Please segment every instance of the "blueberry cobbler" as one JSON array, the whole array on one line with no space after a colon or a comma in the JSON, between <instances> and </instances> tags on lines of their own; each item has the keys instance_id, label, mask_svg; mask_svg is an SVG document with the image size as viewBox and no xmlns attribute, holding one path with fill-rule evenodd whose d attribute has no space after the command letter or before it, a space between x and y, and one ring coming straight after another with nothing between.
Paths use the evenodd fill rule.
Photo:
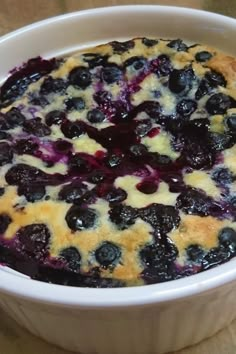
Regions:
<instances>
[{"instance_id":1,"label":"blueberry cobbler","mask_svg":"<svg viewBox=\"0 0 236 354\"><path fill-rule=\"evenodd\" d=\"M137 38L124 42L111 42L65 58L47 60L37 57L13 70L1 87L0 104L0 262L37 280L80 287L117 287L158 283L192 275L227 261L236 256L236 59L204 45L187 45L180 39L172 40Z\"/></svg>"}]
</instances>

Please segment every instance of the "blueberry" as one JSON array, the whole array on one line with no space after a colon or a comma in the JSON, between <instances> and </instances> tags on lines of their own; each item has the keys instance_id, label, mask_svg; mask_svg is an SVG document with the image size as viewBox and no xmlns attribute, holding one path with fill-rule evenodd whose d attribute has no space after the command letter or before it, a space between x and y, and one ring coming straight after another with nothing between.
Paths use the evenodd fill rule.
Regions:
<instances>
[{"instance_id":1,"label":"blueberry","mask_svg":"<svg viewBox=\"0 0 236 354\"><path fill-rule=\"evenodd\" d=\"M45 122L48 126L52 126L53 124L60 125L61 123L66 117L64 112L59 110L55 110L48 112L45 117Z\"/></svg>"},{"instance_id":2,"label":"blueberry","mask_svg":"<svg viewBox=\"0 0 236 354\"><path fill-rule=\"evenodd\" d=\"M36 143L31 139L19 139L21 140L17 140L14 145L14 151L18 154L20 155L25 154L33 154L38 148L38 144Z\"/></svg>"},{"instance_id":3,"label":"blueberry","mask_svg":"<svg viewBox=\"0 0 236 354\"><path fill-rule=\"evenodd\" d=\"M195 101L191 99L182 99L177 105L176 110L179 115L184 117L189 116L197 109L197 105L196 101Z\"/></svg>"},{"instance_id":4,"label":"blueberry","mask_svg":"<svg viewBox=\"0 0 236 354\"><path fill-rule=\"evenodd\" d=\"M195 94L195 99L198 100L199 100L204 96L212 91L212 88L209 83L206 79L202 79L197 90Z\"/></svg>"},{"instance_id":5,"label":"blueberry","mask_svg":"<svg viewBox=\"0 0 236 354\"><path fill-rule=\"evenodd\" d=\"M35 167L27 165L27 164L20 163L11 167L7 172L5 176L5 178L8 184L13 185L19 185L24 184L26 185L32 183L37 184L35 183L46 184L50 181L49 180L48 175Z\"/></svg>"},{"instance_id":6,"label":"blueberry","mask_svg":"<svg viewBox=\"0 0 236 354\"><path fill-rule=\"evenodd\" d=\"M145 194L152 194L156 192L158 187L156 183L152 181L144 181L140 183L135 187L139 190L139 191Z\"/></svg>"},{"instance_id":7,"label":"blueberry","mask_svg":"<svg viewBox=\"0 0 236 354\"><path fill-rule=\"evenodd\" d=\"M177 40L173 40L168 43L167 46L176 50L177 51L182 51L186 52L188 50L188 46L180 39L175 39Z\"/></svg>"},{"instance_id":8,"label":"blueberry","mask_svg":"<svg viewBox=\"0 0 236 354\"><path fill-rule=\"evenodd\" d=\"M12 219L9 215L5 213L1 213L0 216L0 233L3 234L5 233L8 227L12 221Z\"/></svg>"},{"instance_id":9,"label":"blueberry","mask_svg":"<svg viewBox=\"0 0 236 354\"><path fill-rule=\"evenodd\" d=\"M113 153L109 155L108 156L106 159L106 163L107 167L112 168L114 168L120 165L122 161L122 157L119 155Z\"/></svg>"},{"instance_id":10,"label":"blueberry","mask_svg":"<svg viewBox=\"0 0 236 354\"><path fill-rule=\"evenodd\" d=\"M140 216L143 220L151 225L158 232L162 234L164 234L170 232L173 228L178 226L180 221L179 213L175 207L159 204L152 204L140 210Z\"/></svg>"},{"instance_id":11,"label":"blueberry","mask_svg":"<svg viewBox=\"0 0 236 354\"><path fill-rule=\"evenodd\" d=\"M152 124L150 120L142 120L144 121L140 121L140 122L136 128L135 127L135 132L136 132L138 136L143 137L152 129Z\"/></svg>"},{"instance_id":12,"label":"blueberry","mask_svg":"<svg viewBox=\"0 0 236 354\"><path fill-rule=\"evenodd\" d=\"M232 256L230 252L224 248L222 247L215 247L217 248L212 248L204 257L202 261L202 266L203 270L206 270L211 268L217 265L225 262L229 260Z\"/></svg>"},{"instance_id":13,"label":"blueberry","mask_svg":"<svg viewBox=\"0 0 236 354\"><path fill-rule=\"evenodd\" d=\"M42 137L47 136L51 134L51 130L48 126L43 123L42 122L41 118L34 118L24 122L23 126L23 130L28 133L34 135L38 137Z\"/></svg>"},{"instance_id":14,"label":"blueberry","mask_svg":"<svg viewBox=\"0 0 236 354\"><path fill-rule=\"evenodd\" d=\"M92 123L99 123L103 122L106 118L103 112L100 110L96 108L93 109L89 111L88 110L87 117L88 121Z\"/></svg>"},{"instance_id":15,"label":"blueberry","mask_svg":"<svg viewBox=\"0 0 236 354\"><path fill-rule=\"evenodd\" d=\"M110 103L112 99L112 94L110 92L104 90L96 92L93 96L94 99L97 104L102 105Z\"/></svg>"},{"instance_id":16,"label":"blueberry","mask_svg":"<svg viewBox=\"0 0 236 354\"><path fill-rule=\"evenodd\" d=\"M224 227L220 232L218 238L219 236L219 241L220 245L229 250L232 254L236 255L236 231L232 228L228 227Z\"/></svg>"},{"instance_id":17,"label":"blueberry","mask_svg":"<svg viewBox=\"0 0 236 354\"><path fill-rule=\"evenodd\" d=\"M83 208L79 206L75 205L73 205L68 211L65 218L68 226L71 230L76 231L80 231L88 229L94 227L95 224L97 219L97 215L95 210L90 208Z\"/></svg>"},{"instance_id":18,"label":"blueberry","mask_svg":"<svg viewBox=\"0 0 236 354\"><path fill-rule=\"evenodd\" d=\"M126 229L130 226L134 224L136 219L138 216L137 210L129 206L123 205L117 205L113 207L112 207L109 212L110 218L111 221L116 224L119 229L122 230Z\"/></svg>"},{"instance_id":19,"label":"blueberry","mask_svg":"<svg viewBox=\"0 0 236 354\"><path fill-rule=\"evenodd\" d=\"M86 185L80 182L71 182L70 184L64 185L60 191L58 196L60 200L63 200L67 202L68 203L74 203L78 202L81 198L87 191L88 189Z\"/></svg>"},{"instance_id":20,"label":"blueberry","mask_svg":"<svg viewBox=\"0 0 236 354\"><path fill-rule=\"evenodd\" d=\"M236 113L233 113L229 115L226 118L226 123L229 129L232 133L236 133Z\"/></svg>"},{"instance_id":21,"label":"blueberry","mask_svg":"<svg viewBox=\"0 0 236 354\"><path fill-rule=\"evenodd\" d=\"M205 75L205 79L207 80L211 87L223 86L224 88L226 85L226 81L223 75L222 74L212 70L210 71L208 71Z\"/></svg>"},{"instance_id":22,"label":"blueberry","mask_svg":"<svg viewBox=\"0 0 236 354\"><path fill-rule=\"evenodd\" d=\"M131 153L133 157L137 157L138 158L147 154L148 151L146 146L142 144L134 144L136 145L132 145L129 150L130 150Z\"/></svg>"},{"instance_id":23,"label":"blueberry","mask_svg":"<svg viewBox=\"0 0 236 354\"><path fill-rule=\"evenodd\" d=\"M95 252L95 257L98 263L104 268L114 265L115 262L119 261L121 254L120 248L116 245L112 243L107 241L108 242L104 242Z\"/></svg>"},{"instance_id":24,"label":"blueberry","mask_svg":"<svg viewBox=\"0 0 236 354\"><path fill-rule=\"evenodd\" d=\"M59 255L61 256L59 257L66 261L68 268L73 271L77 271L80 269L81 263L81 256L77 248L76 248L72 246L62 250Z\"/></svg>"},{"instance_id":25,"label":"blueberry","mask_svg":"<svg viewBox=\"0 0 236 354\"><path fill-rule=\"evenodd\" d=\"M204 257L204 252L201 246L196 244L192 245L191 245L186 249L187 259L191 261L192 262L201 262L203 257Z\"/></svg>"},{"instance_id":26,"label":"blueberry","mask_svg":"<svg viewBox=\"0 0 236 354\"><path fill-rule=\"evenodd\" d=\"M112 46L114 54L121 54L127 51L128 51L133 48L135 44L133 40L131 40L124 42L120 42L116 41L110 42L110 45Z\"/></svg>"},{"instance_id":27,"label":"blueberry","mask_svg":"<svg viewBox=\"0 0 236 354\"><path fill-rule=\"evenodd\" d=\"M60 139L56 141L55 141L53 145L54 150L59 153L62 154L66 154L72 150L73 146L70 142Z\"/></svg>"},{"instance_id":28,"label":"blueberry","mask_svg":"<svg viewBox=\"0 0 236 354\"><path fill-rule=\"evenodd\" d=\"M3 194L4 196L5 191L6 190L2 187L0 187L0 198Z\"/></svg>"},{"instance_id":29,"label":"blueberry","mask_svg":"<svg viewBox=\"0 0 236 354\"><path fill-rule=\"evenodd\" d=\"M213 55L213 54L207 51L203 51L196 53L195 57L196 61L201 62L205 62L211 59Z\"/></svg>"},{"instance_id":30,"label":"blueberry","mask_svg":"<svg viewBox=\"0 0 236 354\"><path fill-rule=\"evenodd\" d=\"M40 185L32 185L28 184L30 185L20 185L18 188L18 195L24 195L27 201L32 203L36 201L41 200L45 195L46 191L44 186Z\"/></svg>"},{"instance_id":31,"label":"blueberry","mask_svg":"<svg viewBox=\"0 0 236 354\"><path fill-rule=\"evenodd\" d=\"M148 267L158 268L159 267L164 265L164 266L171 262L175 260L178 255L178 251L175 245L165 236L166 240L165 239L163 243L158 243L145 246L140 252L140 257L143 263Z\"/></svg>"},{"instance_id":32,"label":"blueberry","mask_svg":"<svg viewBox=\"0 0 236 354\"><path fill-rule=\"evenodd\" d=\"M106 193L105 199L111 204L109 205L114 205L123 201L127 198L127 194L123 189L119 188L112 188L110 190L109 188L107 195Z\"/></svg>"},{"instance_id":33,"label":"blueberry","mask_svg":"<svg viewBox=\"0 0 236 354\"><path fill-rule=\"evenodd\" d=\"M4 130L3 131L11 129L10 124L8 123L6 119L6 115L0 112L0 130Z\"/></svg>"},{"instance_id":34,"label":"blueberry","mask_svg":"<svg viewBox=\"0 0 236 354\"><path fill-rule=\"evenodd\" d=\"M64 102L66 106L67 111L70 111L75 110L80 111L84 109L85 109L85 102L83 98L81 97L71 97L73 98L66 99Z\"/></svg>"},{"instance_id":35,"label":"blueberry","mask_svg":"<svg viewBox=\"0 0 236 354\"><path fill-rule=\"evenodd\" d=\"M101 182L105 179L105 175L103 171L99 170L96 170L92 172L88 177L88 181L92 183L97 184Z\"/></svg>"},{"instance_id":36,"label":"blueberry","mask_svg":"<svg viewBox=\"0 0 236 354\"><path fill-rule=\"evenodd\" d=\"M50 76L46 78L45 78L41 86L40 90L40 94L46 95L52 93L57 93L64 92L67 86L66 82L62 79L61 78L57 78L55 79Z\"/></svg>"},{"instance_id":37,"label":"blueberry","mask_svg":"<svg viewBox=\"0 0 236 354\"><path fill-rule=\"evenodd\" d=\"M157 122L159 118L162 110L160 105L159 102L155 101L144 101L144 102L133 108L133 109L130 113L130 114L134 119L139 113L144 112L151 118L156 121L157 119Z\"/></svg>"},{"instance_id":38,"label":"blueberry","mask_svg":"<svg viewBox=\"0 0 236 354\"><path fill-rule=\"evenodd\" d=\"M233 140L231 135L218 133L210 133L208 139L208 143L212 151L222 151L231 147L234 145L234 140Z\"/></svg>"},{"instance_id":39,"label":"blueberry","mask_svg":"<svg viewBox=\"0 0 236 354\"><path fill-rule=\"evenodd\" d=\"M214 163L215 157L214 159L214 154L209 151L204 145L200 145L197 141L194 141L186 143L182 156L184 158L185 164L195 169L207 169L211 168Z\"/></svg>"},{"instance_id":40,"label":"blueberry","mask_svg":"<svg viewBox=\"0 0 236 354\"><path fill-rule=\"evenodd\" d=\"M144 38L143 37L142 42L143 44L148 47L151 47L157 44L158 42L158 41L154 39Z\"/></svg>"},{"instance_id":41,"label":"blueberry","mask_svg":"<svg viewBox=\"0 0 236 354\"><path fill-rule=\"evenodd\" d=\"M0 142L0 166L2 166L11 162L13 158L13 151L11 147L8 143L4 142Z\"/></svg>"},{"instance_id":42,"label":"blueberry","mask_svg":"<svg viewBox=\"0 0 236 354\"><path fill-rule=\"evenodd\" d=\"M111 84L117 82L121 80L123 74L121 69L116 65L115 64L111 64L108 66L104 66L106 67L102 68L101 73L102 80L106 82L107 84Z\"/></svg>"},{"instance_id":43,"label":"blueberry","mask_svg":"<svg viewBox=\"0 0 236 354\"><path fill-rule=\"evenodd\" d=\"M68 163L70 170L75 173L86 173L90 171L91 169L91 167L87 160L84 158L79 154L74 154L76 155L72 155L69 160Z\"/></svg>"},{"instance_id":44,"label":"blueberry","mask_svg":"<svg viewBox=\"0 0 236 354\"><path fill-rule=\"evenodd\" d=\"M191 82L194 78L194 74L192 70L193 69L186 68L188 69L181 69L179 70L175 69L170 73L169 80L169 88L173 93L178 94L182 93L183 91L185 92L190 89L191 85Z\"/></svg>"},{"instance_id":45,"label":"blueberry","mask_svg":"<svg viewBox=\"0 0 236 354\"><path fill-rule=\"evenodd\" d=\"M77 67L76 67L70 71L69 76L69 83L74 86L82 89L86 89L91 83L92 81L91 74L88 68L81 66Z\"/></svg>"},{"instance_id":46,"label":"blueberry","mask_svg":"<svg viewBox=\"0 0 236 354\"><path fill-rule=\"evenodd\" d=\"M5 118L7 122L7 124L11 127L9 128L13 128L17 126L21 126L25 121L25 117L20 111L18 108L13 107L5 114Z\"/></svg>"},{"instance_id":47,"label":"blueberry","mask_svg":"<svg viewBox=\"0 0 236 354\"><path fill-rule=\"evenodd\" d=\"M172 160L169 156L165 155L161 155L157 153L148 153L149 161L150 166L154 168L155 169L160 169L166 167L170 167L173 161Z\"/></svg>"},{"instance_id":48,"label":"blueberry","mask_svg":"<svg viewBox=\"0 0 236 354\"><path fill-rule=\"evenodd\" d=\"M208 113L212 115L219 114L225 114L227 110L231 107L231 104L232 102L230 97L222 93L218 93L213 95L207 100L206 105L206 109Z\"/></svg>"},{"instance_id":49,"label":"blueberry","mask_svg":"<svg viewBox=\"0 0 236 354\"><path fill-rule=\"evenodd\" d=\"M40 77L49 73L57 67L57 61L54 59L48 60L44 60L39 57L31 59L26 63L24 63L21 67L14 70L13 74L9 76L5 83L1 86L0 100L4 102L7 101L12 101L23 94L26 90L30 83L34 82L40 79Z\"/></svg>"},{"instance_id":50,"label":"blueberry","mask_svg":"<svg viewBox=\"0 0 236 354\"><path fill-rule=\"evenodd\" d=\"M154 65L154 69L155 73L159 76L165 76L169 75L172 70L172 65L170 59L167 55L163 54L162 54L157 57L157 62L154 58L154 62L158 65Z\"/></svg>"},{"instance_id":51,"label":"blueberry","mask_svg":"<svg viewBox=\"0 0 236 354\"><path fill-rule=\"evenodd\" d=\"M83 134L84 134L84 130L83 126L80 121L76 121L72 122L68 120L66 121L64 121L61 126L61 130L65 137L72 139L77 138Z\"/></svg>"},{"instance_id":52,"label":"blueberry","mask_svg":"<svg viewBox=\"0 0 236 354\"><path fill-rule=\"evenodd\" d=\"M135 56L128 58L124 63L124 67L128 67L132 66L132 68L138 71L139 70L143 69L146 65L147 61L144 57L140 56Z\"/></svg>"},{"instance_id":53,"label":"blueberry","mask_svg":"<svg viewBox=\"0 0 236 354\"><path fill-rule=\"evenodd\" d=\"M32 224L22 227L17 231L16 235L20 243L21 249L24 253L30 257L38 260L42 260L43 259L47 256L50 237L50 232L48 228L45 224Z\"/></svg>"},{"instance_id":54,"label":"blueberry","mask_svg":"<svg viewBox=\"0 0 236 354\"><path fill-rule=\"evenodd\" d=\"M38 96L34 94L29 94L29 102L33 105L37 106L44 107L49 104L48 99L47 101L46 97L42 96L43 95Z\"/></svg>"},{"instance_id":55,"label":"blueberry","mask_svg":"<svg viewBox=\"0 0 236 354\"><path fill-rule=\"evenodd\" d=\"M232 172L226 168L222 167L215 170L212 175L212 179L218 184L222 186L232 183L234 179L233 176Z\"/></svg>"},{"instance_id":56,"label":"blueberry","mask_svg":"<svg viewBox=\"0 0 236 354\"><path fill-rule=\"evenodd\" d=\"M107 63L108 57L109 56L105 55L104 56L97 53L87 53L83 54L83 59L87 64L88 62L89 68L93 68L99 66L103 66Z\"/></svg>"},{"instance_id":57,"label":"blueberry","mask_svg":"<svg viewBox=\"0 0 236 354\"><path fill-rule=\"evenodd\" d=\"M206 194L195 189L189 187L178 196L177 199L176 205L178 209L181 209L184 213L192 215L207 216L210 214L210 207L212 203L211 198L206 195Z\"/></svg>"}]
</instances>

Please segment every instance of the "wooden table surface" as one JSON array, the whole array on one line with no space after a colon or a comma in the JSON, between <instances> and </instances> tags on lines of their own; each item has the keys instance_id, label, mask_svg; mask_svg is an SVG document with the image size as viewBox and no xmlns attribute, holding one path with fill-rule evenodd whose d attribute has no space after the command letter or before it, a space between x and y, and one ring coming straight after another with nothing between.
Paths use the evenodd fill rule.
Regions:
<instances>
[{"instance_id":1,"label":"wooden table surface","mask_svg":"<svg viewBox=\"0 0 236 354\"><path fill-rule=\"evenodd\" d=\"M217 12L234 17L236 17L236 0L183 0L149 1L105 0L0 0L0 35L25 25L48 17L82 9L104 6L136 4L154 4L183 6ZM0 311L0 354L69 354L69 353L46 343L31 335L16 324L6 315ZM211 338L191 348L186 349L174 354L236 354L236 319L230 326Z\"/></svg>"}]
</instances>

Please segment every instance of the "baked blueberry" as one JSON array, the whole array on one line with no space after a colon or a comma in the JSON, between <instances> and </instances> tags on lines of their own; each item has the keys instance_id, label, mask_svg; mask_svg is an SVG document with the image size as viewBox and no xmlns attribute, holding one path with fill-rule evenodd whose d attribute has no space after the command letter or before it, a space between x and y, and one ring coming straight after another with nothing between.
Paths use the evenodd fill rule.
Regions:
<instances>
[{"instance_id":1,"label":"baked blueberry","mask_svg":"<svg viewBox=\"0 0 236 354\"><path fill-rule=\"evenodd\" d=\"M25 184L38 183L46 185L46 184L50 182L49 180L49 176L44 172L35 167L26 164L20 163L19 164L13 165L7 172L5 176L6 182L10 185L18 185Z\"/></svg>"},{"instance_id":2,"label":"baked blueberry","mask_svg":"<svg viewBox=\"0 0 236 354\"><path fill-rule=\"evenodd\" d=\"M120 81L123 75L122 71L118 66L114 64L112 64L105 66L101 71L101 76L102 80L108 84L112 84L116 82Z\"/></svg>"},{"instance_id":3,"label":"baked blueberry","mask_svg":"<svg viewBox=\"0 0 236 354\"><path fill-rule=\"evenodd\" d=\"M204 256L204 252L203 248L199 245L197 244L193 244L195 245L190 245L186 250L187 258L192 262L201 263L202 260Z\"/></svg>"},{"instance_id":4,"label":"baked blueberry","mask_svg":"<svg viewBox=\"0 0 236 354\"><path fill-rule=\"evenodd\" d=\"M84 134L84 128L80 121L76 121L72 122L68 120L65 120L61 125L61 130L65 137L72 139L77 138L83 134Z\"/></svg>"},{"instance_id":5,"label":"baked blueberry","mask_svg":"<svg viewBox=\"0 0 236 354\"><path fill-rule=\"evenodd\" d=\"M97 218L97 213L94 209L90 208L83 208L79 206L75 205L73 205L68 211L65 217L68 227L73 231L81 231L93 228L95 226Z\"/></svg>"},{"instance_id":6,"label":"baked blueberry","mask_svg":"<svg viewBox=\"0 0 236 354\"><path fill-rule=\"evenodd\" d=\"M1 213L0 216L0 233L3 234L5 233L9 225L11 224L12 220L11 216L9 214L5 213Z\"/></svg>"},{"instance_id":7,"label":"baked blueberry","mask_svg":"<svg viewBox=\"0 0 236 354\"><path fill-rule=\"evenodd\" d=\"M25 116L21 113L19 109L15 107L13 107L5 114L5 118L7 122L7 124L11 127L9 128L13 128L20 125L22 125L25 121Z\"/></svg>"},{"instance_id":8,"label":"baked blueberry","mask_svg":"<svg viewBox=\"0 0 236 354\"><path fill-rule=\"evenodd\" d=\"M114 266L119 260L121 256L121 252L120 248L116 245L112 243L107 241L108 242L104 242L95 252L95 257L98 263L104 268L106 268L110 266Z\"/></svg>"},{"instance_id":9,"label":"baked blueberry","mask_svg":"<svg viewBox=\"0 0 236 354\"><path fill-rule=\"evenodd\" d=\"M17 191L19 196L24 195L28 202L34 202L42 199L45 195L46 191L45 186L41 185L20 185Z\"/></svg>"},{"instance_id":10,"label":"baked blueberry","mask_svg":"<svg viewBox=\"0 0 236 354\"><path fill-rule=\"evenodd\" d=\"M42 122L41 118L37 117L38 118L35 118L25 121L23 125L23 130L28 133L38 137L42 137L47 136L51 134L51 130L46 124L42 123Z\"/></svg>"},{"instance_id":11,"label":"baked blueberry","mask_svg":"<svg viewBox=\"0 0 236 354\"><path fill-rule=\"evenodd\" d=\"M17 232L16 236L19 241L21 250L24 253L29 257L38 260L42 260L47 256L50 238L50 232L48 228L45 224L31 224L20 228Z\"/></svg>"},{"instance_id":12,"label":"baked blueberry","mask_svg":"<svg viewBox=\"0 0 236 354\"><path fill-rule=\"evenodd\" d=\"M129 206L123 205L117 205L113 207L109 210L110 219L118 228L118 229L122 230L126 229L135 223L136 218L138 217L138 213L137 210Z\"/></svg>"},{"instance_id":13,"label":"baked blueberry","mask_svg":"<svg viewBox=\"0 0 236 354\"><path fill-rule=\"evenodd\" d=\"M109 44L112 46L112 47L115 54L121 54L127 51L128 51L133 48L135 44L133 40L129 40L129 41L122 42L114 41Z\"/></svg>"},{"instance_id":14,"label":"baked blueberry","mask_svg":"<svg viewBox=\"0 0 236 354\"><path fill-rule=\"evenodd\" d=\"M90 68L94 68L98 66L103 66L107 63L108 57L107 55L101 55L97 53L84 53L83 56L83 60L88 64Z\"/></svg>"},{"instance_id":15,"label":"baked blueberry","mask_svg":"<svg viewBox=\"0 0 236 354\"><path fill-rule=\"evenodd\" d=\"M229 249L232 254L236 255L236 230L230 227L224 227L220 232L218 238L219 236L219 242L224 248Z\"/></svg>"},{"instance_id":16,"label":"baked blueberry","mask_svg":"<svg viewBox=\"0 0 236 354\"><path fill-rule=\"evenodd\" d=\"M66 117L64 112L59 110L55 110L48 112L45 117L45 122L48 126L52 126L53 124L60 125L61 123Z\"/></svg>"},{"instance_id":17,"label":"baked blueberry","mask_svg":"<svg viewBox=\"0 0 236 354\"><path fill-rule=\"evenodd\" d=\"M176 50L177 51L182 51L186 52L188 50L188 46L180 39L175 39L177 40L173 40L168 43L167 46Z\"/></svg>"},{"instance_id":18,"label":"baked blueberry","mask_svg":"<svg viewBox=\"0 0 236 354\"><path fill-rule=\"evenodd\" d=\"M201 51L197 53L196 52L195 59L199 62L205 62L211 59L213 55L213 54L207 51Z\"/></svg>"},{"instance_id":19,"label":"baked blueberry","mask_svg":"<svg viewBox=\"0 0 236 354\"><path fill-rule=\"evenodd\" d=\"M81 197L86 193L88 189L86 185L80 182L75 182L77 181L73 182L72 182L63 186L58 195L59 199L62 200L66 201L68 203L75 203L79 201L80 201Z\"/></svg>"},{"instance_id":20,"label":"baked blueberry","mask_svg":"<svg viewBox=\"0 0 236 354\"><path fill-rule=\"evenodd\" d=\"M231 258L232 256L229 250L228 250L223 247L214 247L216 248L212 248L204 257L202 261L202 266L203 270L206 270L211 268L217 265L225 262Z\"/></svg>"},{"instance_id":21,"label":"baked blueberry","mask_svg":"<svg viewBox=\"0 0 236 354\"><path fill-rule=\"evenodd\" d=\"M80 111L84 109L85 109L85 102L83 98L81 97L71 97L73 98L69 98L64 101L65 105L66 105L66 109L69 111L75 110Z\"/></svg>"},{"instance_id":22,"label":"baked blueberry","mask_svg":"<svg viewBox=\"0 0 236 354\"><path fill-rule=\"evenodd\" d=\"M81 89L85 89L90 85L92 81L92 77L89 69L85 67L81 66L77 67L76 67L70 71L68 78L70 84Z\"/></svg>"},{"instance_id":23,"label":"baked blueberry","mask_svg":"<svg viewBox=\"0 0 236 354\"><path fill-rule=\"evenodd\" d=\"M39 147L37 143L32 140L33 139L27 138L29 139L21 139L16 141L13 148L16 154L20 155L25 154L34 154L36 150L37 152L38 147Z\"/></svg>"},{"instance_id":24,"label":"baked blueberry","mask_svg":"<svg viewBox=\"0 0 236 354\"><path fill-rule=\"evenodd\" d=\"M210 147L213 151L222 151L231 147L234 145L234 141L231 135L227 134L217 133L211 133L209 134L208 143Z\"/></svg>"},{"instance_id":25,"label":"baked blueberry","mask_svg":"<svg viewBox=\"0 0 236 354\"><path fill-rule=\"evenodd\" d=\"M134 144L136 145L131 145L130 149L129 149L132 156L135 157L140 158L138 157L145 156L147 154L148 150L146 146L142 144Z\"/></svg>"},{"instance_id":26,"label":"baked blueberry","mask_svg":"<svg viewBox=\"0 0 236 354\"><path fill-rule=\"evenodd\" d=\"M5 191L6 190L2 187L0 187L0 198L3 194L4 196Z\"/></svg>"},{"instance_id":27,"label":"baked blueberry","mask_svg":"<svg viewBox=\"0 0 236 354\"><path fill-rule=\"evenodd\" d=\"M71 171L75 173L83 173L90 172L91 168L90 164L88 162L84 157L79 154L74 154L69 158L68 165Z\"/></svg>"},{"instance_id":28,"label":"baked blueberry","mask_svg":"<svg viewBox=\"0 0 236 354\"><path fill-rule=\"evenodd\" d=\"M7 164L11 162L13 158L13 151L11 146L6 142L0 142L0 166L2 166Z\"/></svg>"},{"instance_id":29,"label":"baked blueberry","mask_svg":"<svg viewBox=\"0 0 236 354\"><path fill-rule=\"evenodd\" d=\"M147 62L145 58L141 56L134 56L128 59L124 62L124 65L126 68L131 67L135 70L138 71L145 68Z\"/></svg>"},{"instance_id":30,"label":"baked blueberry","mask_svg":"<svg viewBox=\"0 0 236 354\"><path fill-rule=\"evenodd\" d=\"M178 209L180 209L187 214L191 214L195 215L206 216L210 214L210 207L212 203L212 201L210 197L209 197L204 193L193 188L189 187L178 196L176 205Z\"/></svg>"},{"instance_id":31,"label":"baked blueberry","mask_svg":"<svg viewBox=\"0 0 236 354\"><path fill-rule=\"evenodd\" d=\"M53 93L57 93L64 92L67 86L67 84L63 79L59 78L55 78L55 79L50 76L46 78L45 78L41 86L40 90L40 94L47 95Z\"/></svg>"},{"instance_id":32,"label":"baked blueberry","mask_svg":"<svg viewBox=\"0 0 236 354\"><path fill-rule=\"evenodd\" d=\"M81 263L81 256L77 248L72 246L62 250L59 255L60 255L60 259L61 257L66 263L68 268L73 271L77 271L80 269Z\"/></svg>"},{"instance_id":33,"label":"baked blueberry","mask_svg":"<svg viewBox=\"0 0 236 354\"><path fill-rule=\"evenodd\" d=\"M175 69L170 73L169 80L169 87L170 91L176 94L180 94L181 93L186 92L190 89L192 82L193 78L194 80L194 75L192 69L187 68L185 69L181 69L179 70Z\"/></svg>"},{"instance_id":34,"label":"baked blueberry","mask_svg":"<svg viewBox=\"0 0 236 354\"><path fill-rule=\"evenodd\" d=\"M183 117L189 116L197 109L197 105L196 101L195 101L191 99L182 99L177 105L176 110L179 115Z\"/></svg>"},{"instance_id":35,"label":"baked blueberry","mask_svg":"<svg viewBox=\"0 0 236 354\"><path fill-rule=\"evenodd\" d=\"M163 234L170 232L174 227L177 227L180 221L179 213L175 207L166 205L158 204L152 204L142 209L141 208L140 213L139 212L141 218L145 221L149 223L154 227L156 232Z\"/></svg>"},{"instance_id":36,"label":"baked blueberry","mask_svg":"<svg viewBox=\"0 0 236 354\"><path fill-rule=\"evenodd\" d=\"M113 188L115 187L108 189L107 194L106 192L105 199L111 204L109 205L114 205L119 203L123 201L127 198L127 192L120 188Z\"/></svg>"},{"instance_id":37,"label":"baked blueberry","mask_svg":"<svg viewBox=\"0 0 236 354\"><path fill-rule=\"evenodd\" d=\"M233 182L234 178L232 172L228 169L224 167L223 167L215 170L212 175L212 179L218 184L222 186L223 186L227 185Z\"/></svg>"},{"instance_id":38,"label":"baked blueberry","mask_svg":"<svg viewBox=\"0 0 236 354\"><path fill-rule=\"evenodd\" d=\"M99 123L103 122L106 118L103 112L100 110L96 108L93 109L87 112L87 118L90 123Z\"/></svg>"},{"instance_id":39,"label":"baked blueberry","mask_svg":"<svg viewBox=\"0 0 236 354\"><path fill-rule=\"evenodd\" d=\"M115 154L113 153L109 155L108 155L106 159L106 165L110 168L115 168L121 164L122 160L122 156L118 155L120 154Z\"/></svg>"},{"instance_id":40,"label":"baked blueberry","mask_svg":"<svg viewBox=\"0 0 236 354\"><path fill-rule=\"evenodd\" d=\"M158 40L154 39L147 38L143 38L142 41L143 44L148 47L152 47L158 43Z\"/></svg>"},{"instance_id":41,"label":"baked blueberry","mask_svg":"<svg viewBox=\"0 0 236 354\"><path fill-rule=\"evenodd\" d=\"M220 73L213 70L209 70L205 75L205 79L207 80L211 87L223 86L224 88L226 85L226 81L223 75Z\"/></svg>"},{"instance_id":42,"label":"baked blueberry","mask_svg":"<svg viewBox=\"0 0 236 354\"><path fill-rule=\"evenodd\" d=\"M233 113L229 115L226 118L226 122L228 129L229 127L230 132L235 133L236 133L236 113Z\"/></svg>"},{"instance_id":43,"label":"baked blueberry","mask_svg":"<svg viewBox=\"0 0 236 354\"><path fill-rule=\"evenodd\" d=\"M231 98L227 95L223 93L217 93L215 94L214 94L207 100L206 105L206 109L208 113L212 115L219 114L225 114L228 108L229 109L231 106L231 102L232 104Z\"/></svg>"}]
</instances>

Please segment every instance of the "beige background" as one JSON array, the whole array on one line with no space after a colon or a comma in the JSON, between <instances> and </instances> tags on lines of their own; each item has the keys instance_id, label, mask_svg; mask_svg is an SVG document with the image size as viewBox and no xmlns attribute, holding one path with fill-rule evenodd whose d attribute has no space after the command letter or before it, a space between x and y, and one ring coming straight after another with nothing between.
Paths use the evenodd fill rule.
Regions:
<instances>
[{"instance_id":1,"label":"beige background","mask_svg":"<svg viewBox=\"0 0 236 354\"><path fill-rule=\"evenodd\" d=\"M11 0L0 0L0 35L4 34L12 30L33 22L42 19L52 16L82 9L104 6L135 4L154 4L183 6L207 10L217 12L234 17L236 17L236 0L191 0L144 1L111 0L109 1L103 0ZM0 311L0 354L68 354L68 352L61 350L34 337L14 323L14 321ZM236 320L230 326L213 337L191 348L188 348L174 354L236 354Z\"/></svg>"}]
</instances>

